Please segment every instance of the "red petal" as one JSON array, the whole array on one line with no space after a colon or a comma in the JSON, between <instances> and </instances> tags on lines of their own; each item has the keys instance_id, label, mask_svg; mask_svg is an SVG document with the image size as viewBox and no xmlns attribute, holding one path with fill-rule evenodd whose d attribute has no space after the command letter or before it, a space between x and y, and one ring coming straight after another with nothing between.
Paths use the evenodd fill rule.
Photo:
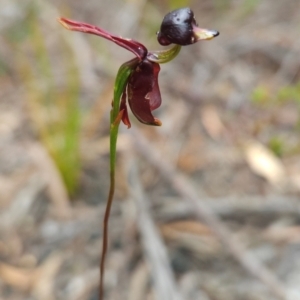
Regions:
<instances>
[{"instance_id":1,"label":"red petal","mask_svg":"<svg viewBox=\"0 0 300 300\"><path fill-rule=\"evenodd\" d=\"M152 91L148 93L150 101L150 107L151 111L156 109L157 108L161 105L161 96L159 87L158 82L158 76L160 69L160 65L155 63L152 63L153 67L153 84Z\"/></svg>"},{"instance_id":2,"label":"red petal","mask_svg":"<svg viewBox=\"0 0 300 300\"><path fill-rule=\"evenodd\" d=\"M156 108L161 104L161 100L160 95L157 78L158 79L159 65L151 62L147 60L143 60L135 69L130 77L128 84L128 102L133 113L137 119L141 122L146 124L160 126L161 124L160 120L159 120L152 115L151 111Z\"/></svg>"},{"instance_id":3,"label":"red petal","mask_svg":"<svg viewBox=\"0 0 300 300\"><path fill-rule=\"evenodd\" d=\"M106 31L96 26L81 22L79 22L64 18L59 18L58 21L66 28L73 31L77 31L97 35L114 42L115 43L120 46L132 52L133 53L141 60L145 58L147 54L147 50L145 46L131 39L128 39L120 37L113 35Z\"/></svg>"}]
</instances>

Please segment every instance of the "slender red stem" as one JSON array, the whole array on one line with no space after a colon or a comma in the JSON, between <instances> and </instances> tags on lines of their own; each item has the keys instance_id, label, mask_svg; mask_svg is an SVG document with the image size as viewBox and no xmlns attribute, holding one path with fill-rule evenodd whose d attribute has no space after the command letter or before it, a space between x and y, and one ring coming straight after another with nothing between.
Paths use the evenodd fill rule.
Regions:
<instances>
[{"instance_id":1,"label":"slender red stem","mask_svg":"<svg viewBox=\"0 0 300 300\"><path fill-rule=\"evenodd\" d=\"M123 115L124 110L117 113L116 117L114 114L114 106L111 112L111 117L110 140L110 185L108 197L104 216L103 225L103 234L102 249L102 253L100 263L100 273L99 296L99 300L104 300L104 281L105 265L106 255L108 247L108 229L110 213L114 195L115 187L115 174L116 154L116 150L118 133L119 125Z\"/></svg>"},{"instance_id":2,"label":"slender red stem","mask_svg":"<svg viewBox=\"0 0 300 300\"><path fill-rule=\"evenodd\" d=\"M122 65L119 70L116 79L114 92L114 96L110 119L110 185L106 208L105 211L103 223L103 232L102 253L100 263L100 273L99 296L99 300L104 300L104 283L105 263L106 255L108 247L108 225L110 213L114 195L115 187L115 178L116 156L116 152L118 133L119 125L125 111L124 107L120 112L120 102L123 93L126 87L127 82L130 75L132 71L133 67L138 61L137 58Z\"/></svg>"},{"instance_id":3,"label":"slender red stem","mask_svg":"<svg viewBox=\"0 0 300 300\"><path fill-rule=\"evenodd\" d=\"M102 252L100 264L100 277L99 296L99 300L103 300L104 293L103 280L104 282L105 261L108 245L108 225L111 208L113 200L114 193L115 187L115 175L114 170L111 170L110 177L110 185L109 194L106 207L105 212L103 223L103 235L102 248Z\"/></svg>"}]
</instances>

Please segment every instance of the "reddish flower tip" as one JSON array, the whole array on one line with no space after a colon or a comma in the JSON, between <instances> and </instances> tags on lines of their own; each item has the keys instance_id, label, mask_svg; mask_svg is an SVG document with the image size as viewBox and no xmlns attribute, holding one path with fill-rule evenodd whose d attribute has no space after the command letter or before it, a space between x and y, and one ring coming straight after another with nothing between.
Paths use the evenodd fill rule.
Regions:
<instances>
[{"instance_id":1,"label":"reddish flower tip","mask_svg":"<svg viewBox=\"0 0 300 300\"><path fill-rule=\"evenodd\" d=\"M122 122L126 125L128 129L131 127L131 123L129 118L128 113L126 102L127 95L126 90L125 90L122 95L122 97L120 105L120 111L123 111L122 118Z\"/></svg>"},{"instance_id":2,"label":"reddish flower tip","mask_svg":"<svg viewBox=\"0 0 300 300\"><path fill-rule=\"evenodd\" d=\"M104 38L111 41L124 48L130 51L134 54L141 60L145 59L148 52L146 47L135 40L124 38L110 34L110 33L96 26L81 22L75 21L65 18L58 18L59 23L64 27L69 30L82 32L96 35Z\"/></svg>"}]
</instances>

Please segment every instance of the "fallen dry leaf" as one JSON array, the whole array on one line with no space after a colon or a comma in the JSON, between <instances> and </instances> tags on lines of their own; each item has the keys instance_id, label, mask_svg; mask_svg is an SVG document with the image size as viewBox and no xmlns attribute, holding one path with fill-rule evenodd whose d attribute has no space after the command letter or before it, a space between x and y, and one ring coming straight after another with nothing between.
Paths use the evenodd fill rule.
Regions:
<instances>
[{"instance_id":1,"label":"fallen dry leaf","mask_svg":"<svg viewBox=\"0 0 300 300\"><path fill-rule=\"evenodd\" d=\"M284 166L280 160L280 159L275 156L271 151L262 144L256 141L248 141L245 146L245 157L248 164L252 171L256 174L261 176L267 180L268 182L277 187L283 187L286 181L286 172Z\"/></svg>"},{"instance_id":2,"label":"fallen dry leaf","mask_svg":"<svg viewBox=\"0 0 300 300\"><path fill-rule=\"evenodd\" d=\"M0 263L0 277L3 282L18 289L19 290L25 291L29 291L32 285L34 272L33 270L28 270L21 268L15 267L4 263Z\"/></svg>"},{"instance_id":3,"label":"fallen dry leaf","mask_svg":"<svg viewBox=\"0 0 300 300\"><path fill-rule=\"evenodd\" d=\"M215 106L210 105L206 105L208 106L203 107L201 111L201 119L204 127L209 135L214 139L218 139L222 133L224 127L221 120L217 110Z\"/></svg>"},{"instance_id":4,"label":"fallen dry leaf","mask_svg":"<svg viewBox=\"0 0 300 300\"><path fill-rule=\"evenodd\" d=\"M220 245L213 233L207 226L200 222L187 220L188 221L177 221L164 224L160 226L161 233L164 238L165 239L176 243L187 248L195 253L197 253L201 256L202 255L215 255L220 249Z\"/></svg>"}]
</instances>

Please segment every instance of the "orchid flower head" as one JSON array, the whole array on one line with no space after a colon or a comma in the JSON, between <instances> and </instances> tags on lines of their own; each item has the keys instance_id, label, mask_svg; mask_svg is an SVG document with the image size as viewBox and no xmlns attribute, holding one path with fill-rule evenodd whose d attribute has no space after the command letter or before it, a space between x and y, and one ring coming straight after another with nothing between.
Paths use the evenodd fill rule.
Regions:
<instances>
[{"instance_id":1,"label":"orchid flower head","mask_svg":"<svg viewBox=\"0 0 300 300\"><path fill-rule=\"evenodd\" d=\"M181 8L167 14L164 18L157 36L159 43L164 46L172 44L176 44L171 48L166 50L154 51L150 51L142 44L134 40L116 36L96 26L81 22L79 22L64 18L60 18L59 21L66 29L76 31L97 35L111 41L133 53L136 57L123 65L130 67L130 72L121 97L119 107L123 123L129 127L131 126L128 114L127 103L128 103L134 116L141 122L148 125L160 126L162 122L152 115L152 111L158 108L161 104L161 96L158 81L158 76L160 69L160 63L165 63L172 59L179 53L181 46L189 45L201 40L207 40L211 39L219 34L217 31L204 29L198 27L194 17L194 14L190 8Z\"/></svg>"}]
</instances>

